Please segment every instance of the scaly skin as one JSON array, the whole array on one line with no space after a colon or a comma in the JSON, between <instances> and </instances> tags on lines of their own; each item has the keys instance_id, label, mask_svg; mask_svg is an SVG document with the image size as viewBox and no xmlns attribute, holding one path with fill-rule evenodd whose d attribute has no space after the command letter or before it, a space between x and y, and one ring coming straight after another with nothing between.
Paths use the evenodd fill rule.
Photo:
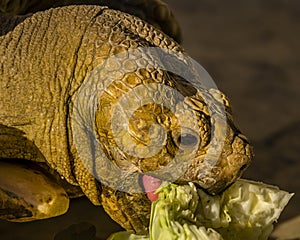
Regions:
<instances>
[{"instance_id":1,"label":"scaly skin","mask_svg":"<svg viewBox=\"0 0 300 240\"><path fill-rule=\"evenodd\" d=\"M95 177L100 170L94 167L92 172L79 154L75 143L78 139L73 139L74 129L72 123L75 115L74 108L79 92L91 72L104 63L107 58L130 49L153 46L178 52L183 52L182 48L174 41L159 30L137 18L121 12L98 6L70 6L37 13L20 20L18 25L14 27L6 21L5 35L0 37L0 159L22 159L45 164L71 184L80 187L85 195L96 205L102 204L111 217L128 230L141 234L147 231L151 203L143 193L130 193L122 192L105 185L101 186ZM199 142L199 147L185 173L176 180L180 183L194 181L213 194L220 192L239 177L249 164L252 158L252 150L247 140L233 124L230 107L227 98L214 89L203 89L203 94L176 75L162 70L156 70L151 67L125 73L121 70L130 67L125 60L119 63L111 62L99 70L100 81L104 82L111 76L118 75L120 80L112 83L103 93L96 104L96 114L92 124L97 132L97 139L110 161L131 173L144 173L162 168L172 161L177 153L181 151L179 143L184 136L180 135L178 118L173 111L156 104L147 104L138 108L131 117L129 124L130 134L120 132L119 139L126 145L147 146L150 140L149 135L150 126L157 124L167 130L167 136L161 150L152 156L142 159L135 154L129 154L118 146L110 126L113 105L119 101L123 94L139 86L145 86L150 83L162 83L175 89L184 97L184 102L195 111L197 123L190 123L199 126L199 133L189 132L187 141L192 145ZM210 142L211 134L218 135L221 128L225 129L226 136L221 155L216 164L204 158L208 150L216 142ZM213 121L212 114L217 115L224 103L228 125ZM210 113L206 101L208 99L217 111ZM83 108L78 108L83 120L89 113ZM184 121L189 123L191 116L187 114L181 114ZM89 149L93 146L88 142L82 142L84 148ZM148 55L141 55L137 60L149 60ZM161 138L160 131L154 133L156 140ZM87 123L76 119L83 129ZM89 101L92 95L87 95L83 102ZM168 172L157 177L167 178ZM107 175L114 180L119 176ZM137 148L133 148L129 151L136 153ZM147 90L145 97L152 92ZM133 61L137 66L139 61ZM168 99L176 98L170 95ZM135 104L132 99L129 104ZM190 158L188 153L184 158ZM175 108L180 107L178 103Z\"/></svg>"},{"instance_id":2,"label":"scaly skin","mask_svg":"<svg viewBox=\"0 0 300 240\"><path fill-rule=\"evenodd\" d=\"M122 11L138 17L160 29L168 35L175 39L178 43L181 41L181 34L179 26L173 14L169 8L166 3L161 0L91 0L25 0L21 1L15 0L2 0L0 3L0 12L7 13L13 15L24 15L30 13L34 13L38 11L42 11L52 8L64 6L75 5L89 5L108 6L109 8Z\"/></svg>"}]
</instances>

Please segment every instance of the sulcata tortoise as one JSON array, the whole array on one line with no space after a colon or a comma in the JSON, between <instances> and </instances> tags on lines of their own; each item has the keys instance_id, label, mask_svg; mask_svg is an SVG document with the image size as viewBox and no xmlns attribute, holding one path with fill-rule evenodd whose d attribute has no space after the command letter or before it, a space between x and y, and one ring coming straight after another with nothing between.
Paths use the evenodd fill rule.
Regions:
<instances>
[{"instance_id":1,"label":"sulcata tortoise","mask_svg":"<svg viewBox=\"0 0 300 240\"><path fill-rule=\"evenodd\" d=\"M201 78L208 78L187 55L180 45L180 33L178 25L166 4L159 0L105 0L27 1L1 0L0 8L0 118L0 218L11 221L22 222L52 217L63 214L68 210L69 198L86 195L94 205L102 205L107 213L126 230L141 234L148 231L151 202L144 189L150 192L148 180L158 179L180 183L193 182L210 194L218 194L240 177L250 163L253 156L252 149L247 139L234 124L228 98L211 84L203 84Z\"/></svg>"}]
</instances>

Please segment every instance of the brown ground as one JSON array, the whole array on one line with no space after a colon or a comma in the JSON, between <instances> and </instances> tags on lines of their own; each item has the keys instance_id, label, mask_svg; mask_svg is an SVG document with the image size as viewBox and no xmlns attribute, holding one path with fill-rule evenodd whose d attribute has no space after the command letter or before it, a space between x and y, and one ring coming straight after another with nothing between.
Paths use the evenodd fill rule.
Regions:
<instances>
[{"instance_id":1,"label":"brown ground","mask_svg":"<svg viewBox=\"0 0 300 240\"><path fill-rule=\"evenodd\" d=\"M294 0L186 0L168 0L172 7L183 29L184 46L189 54L203 66L211 75L219 88L227 94L231 100L236 121L242 130L251 140L255 148L256 158L245 177L276 185L288 191L296 193L280 218L280 222L300 215L300 155L300 113L299 109L300 101L300 0ZM1 240L17 239L28 240L42 239L47 240L53 239L54 235L72 224L84 221L88 222L96 226L98 239L104 239L112 232L120 229L103 213L101 208L92 206L86 199L77 199L72 202L70 210L67 215L48 220L22 224L0 222L0 235Z\"/></svg>"}]
</instances>

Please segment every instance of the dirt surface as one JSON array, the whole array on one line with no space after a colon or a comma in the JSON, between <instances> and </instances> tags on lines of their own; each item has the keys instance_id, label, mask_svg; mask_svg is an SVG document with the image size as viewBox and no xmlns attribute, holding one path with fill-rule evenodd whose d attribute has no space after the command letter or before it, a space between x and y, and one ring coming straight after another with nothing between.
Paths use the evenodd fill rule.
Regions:
<instances>
[{"instance_id":1,"label":"dirt surface","mask_svg":"<svg viewBox=\"0 0 300 240\"><path fill-rule=\"evenodd\" d=\"M235 118L240 128L251 140L255 149L256 156L252 165L247 171L244 177L276 185L285 190L296 193L280 218L279 223L300 215L300 158L300 113L299 109L300 101L300 0L229 0L225 1L217 0L168 0L172 7L182 27L183 32L184 46L188 53L208 71L215 81L218 87L227 94L232 103ZM101 207L94 207L85 198L72 201L70 210L66 215L52 219L23 224L0 222L0 240L34 240L38 239L51 240L58 233L72 225L82 222L87 222L96 226L97 237L88 239L104 239L111 233L120 229L103 211ZM276 237L287 240L293 237L277 234L278 230L288 232L286 225L283 230L278 229ZM291 221L295 228L299 221ZM300 237L299 231L294 237Z\"/></svg>"}]
</instances>

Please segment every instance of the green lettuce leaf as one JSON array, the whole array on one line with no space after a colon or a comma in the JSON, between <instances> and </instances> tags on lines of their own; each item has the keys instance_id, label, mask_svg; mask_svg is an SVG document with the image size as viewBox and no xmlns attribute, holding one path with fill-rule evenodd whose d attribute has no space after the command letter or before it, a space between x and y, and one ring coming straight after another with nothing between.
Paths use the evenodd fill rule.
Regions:
<instances>
[{"instance_id":1,"label":"green lettuce leaf","mask_svg":"<svg viewBox=\"0 0 300 240\"><path fill-rule=\"evenodd\" d=\"M151 209L150 226L150 240L177 239L188 240L221 240L223 239L221 235L211 228L207 229L203 226L197 226L195 213L198 207L199 199L195 185L191 183L188 185L180 186L173 184L163 183L157 191L159 194L158 199L152 203Z\"/></svg>"},{"instance_id":2,"label":"green lettuce leaf","mask_svg":"<svg viewBox=\"0 0 300 240\"><path fill-rule=\"evenodd\" d=\"M156 192L159 194L158 199L152 203L149 231L149 236L140 236L123 232L112 235L108 240L161 240L165 239L172 240L261 240L267 240L273 228L273 223L277 221L283 209L291 198L293 194L283 191L276 187L261 183L242 179L237 181L220 195L213 196L209 195L200 189L196 189L195 185L192 182L187 185L177 185L164 182Z\"/></svg>"},{"instance_id":3,"label":"green lettuce leaf","mask_svg":"<svg viewBox=\"0 0 300 240\"><path fill-rule=\"evenodd\" d=\"M276 187L258 182L241 179L236 182L219 196L210 196L200 189L197 190L200 198L200 200L197 211L197 223L213 228L221 234L225 240L237 240L241 239L246 240L267 240L273 229L273 223L277 221L282 211L289 201L293 194L283 191Z\"/></svg>"},{"instance_id":4,"label":"green lettuce leaf","mask_svg":"<svg viewBox=\"0 0 300 240\"><path fill-rule=\"evenodd\" d=\"M122 232L118 232L111 235L107 240L149 240L149 236L139 235L132 234L128 232L124 231Z\"/></svg>"}]
</instances>

